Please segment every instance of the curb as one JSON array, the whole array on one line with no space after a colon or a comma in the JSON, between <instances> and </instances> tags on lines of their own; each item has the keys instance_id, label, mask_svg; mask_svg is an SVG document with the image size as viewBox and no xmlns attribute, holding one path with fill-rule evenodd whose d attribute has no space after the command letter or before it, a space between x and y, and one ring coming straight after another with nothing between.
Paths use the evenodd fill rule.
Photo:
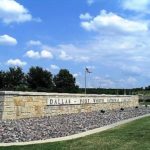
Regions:
<instances>
[{"instance_id":1,"label":"curb","mask_svg":"<svg viewBox=\"0 0 150 150\"><path fill-rule=\"evenodd\" d=\"M56 138L53 138L45 140L32 141L28 142L23 142L7 143L0 143L0 147L15 146L33 145L34 144L41 144L53 142L57 142L69 140L75 139L87 136L88 135L89 135L100 132L110 129L123 124L139 119L150 116L150 114L146 114L146 115L136 117L128 119L114 123L110 125L105 126L98 128L87 131L81 133L68 136Z\"/></svg>"}]
</instances>

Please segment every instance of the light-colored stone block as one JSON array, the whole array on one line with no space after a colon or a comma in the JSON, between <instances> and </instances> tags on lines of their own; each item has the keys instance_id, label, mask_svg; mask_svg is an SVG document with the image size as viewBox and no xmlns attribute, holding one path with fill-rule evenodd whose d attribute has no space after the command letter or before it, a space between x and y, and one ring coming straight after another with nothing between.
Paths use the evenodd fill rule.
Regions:
<instances>
[{"instance_id":1,"label":"light-colored stone block","mask_svg":"<svg viewBox=\"0 0 150 150\"><path fill-rule=\"evenodd\" d=\"M85 112L95 111L103 109L105 110L110 109L120 109L122 106L123 108L130 107L134 107L139 105L139 97L137 96L128 96L124 95L120 96L116 95L108 95L86 94L88 95L81 94L77 94L55 93L33 92L21 92L5 91L1 91L0 94L0 119L16 119L34 117L48 116L52 116L62 114Z\"/></svg>"}]
</instances>

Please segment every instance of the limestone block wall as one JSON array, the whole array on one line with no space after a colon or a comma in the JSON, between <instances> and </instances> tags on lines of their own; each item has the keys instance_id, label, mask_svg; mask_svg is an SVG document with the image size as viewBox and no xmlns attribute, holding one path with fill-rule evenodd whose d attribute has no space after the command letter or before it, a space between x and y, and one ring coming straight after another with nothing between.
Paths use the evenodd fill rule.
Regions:
<instances>
[{"instance_id":1,"label":"limestone block wall","mask_svg":"<svg viewBox=\"0 0 150 150\"><path fill-rule=\"evenodd\" d=\"M99 110L117 109L129 107L134 107L139 105L139 97L137 96L130 96L106 95L102 95L86 94L88 95L80 94L64 94L54 93L32 92L20 92L2 91L4 92L0 92L0 119L14 119L27 118L34 117L51 116L65 114L84 112L87 112Z\"/></svg>"},{"instance_id":2,"label":"limestone block wall","mask_svg":"<svg viewBox=\"0 0 150 150\"><path fill-rule=\"evenodd\" d=\"M4 104L3 105L4 102L4 96L1 96L0 94L0 120L2 117L3 110Z\"/></svg>"}]
</instances>

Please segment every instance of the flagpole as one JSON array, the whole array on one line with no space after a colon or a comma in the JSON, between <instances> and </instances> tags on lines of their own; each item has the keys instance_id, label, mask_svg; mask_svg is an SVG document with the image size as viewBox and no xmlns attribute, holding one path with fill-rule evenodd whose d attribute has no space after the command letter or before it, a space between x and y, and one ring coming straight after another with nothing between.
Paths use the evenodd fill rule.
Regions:
<instances>
[{"instance_id":1,"label":"flagpole","mask_svg":"<svg viewBox=\"0 0 150 150\"><path fill-rule=\"evenodd\" d=\"M85 69L85 96L86 94L86 67Z\"/></svg>"},{"instance_id":2,"label":"flagpole","mask_svg":"<svg viewBox=\"0 0 150 150\"><path fill-rule=\"evenodd\" d=\"M124 89L124 95L126 95L126 89Z\"/></svg>"}]
</instances>

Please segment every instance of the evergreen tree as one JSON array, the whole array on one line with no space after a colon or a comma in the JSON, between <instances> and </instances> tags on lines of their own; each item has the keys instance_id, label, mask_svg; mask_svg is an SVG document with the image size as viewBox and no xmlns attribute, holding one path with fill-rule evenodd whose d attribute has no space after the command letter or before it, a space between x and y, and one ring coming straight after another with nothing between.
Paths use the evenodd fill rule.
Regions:
<instances>
[{"instance_id":1,"label":"evergreen tree","mask_svg":"<svg viewBox=\"0 0 150 150\"><path fill-rule=\"evenodd\" d=\"M5 73L2 71L0 71L0 89L4 89L4 79Z\"/></svg>"},{"instance_id":2,"label":"evergreen tree","mask_svg":"<svg viewBox=\"0 0 150 150\"><path fill-rule=\"evenodd\" d=\"M3 78L4 89L7 90L25 90L27 87L26 82L25 75L20 67L10 67L9 70L4 73Z\"/></svg>"},{"instance_id":3,"label":"evergreen tree","mask_svg":"<svg viewBox=\"0 0 150 150\"><path fill-rule=\"evenodd\" d=\"M31 90L40 91L52 91L54 86L53 85L52 75L51 72L48 71L43 69L43 68L36 66L38 67L32 67L30 68L28 73L27 76L27 81L28 85Z\"/></svg>"},{"instance_id":4,"label":"evergreen tree","mask_svg":"<svg viewBox=\"0 0 150 150\"><path fill-rule=\"evenodd\" d=\"M66 69L61 69L57 75L55 76L54 77L54 82L57 93L58 92L64 93L62 92L70 93L77 92L78 90L78 86L75 85L75 79L71 73L70 75L70 72Z\"/></svg>"}]
</instances>

